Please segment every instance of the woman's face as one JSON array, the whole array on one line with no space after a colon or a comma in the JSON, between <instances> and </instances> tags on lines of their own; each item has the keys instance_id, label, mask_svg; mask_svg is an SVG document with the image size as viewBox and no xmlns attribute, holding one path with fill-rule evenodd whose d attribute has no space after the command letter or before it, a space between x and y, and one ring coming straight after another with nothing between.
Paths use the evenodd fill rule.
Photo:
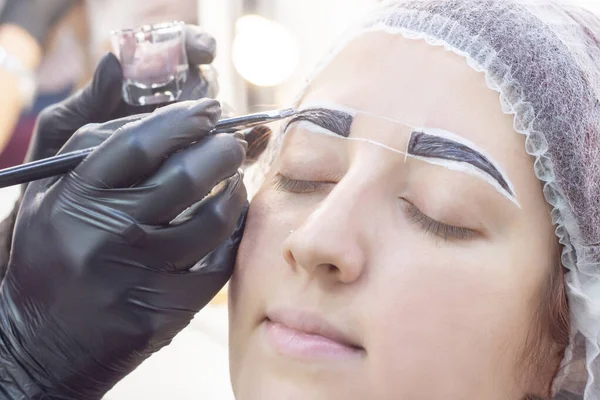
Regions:
<instances>
[{"instance_id":1,"label":"woman's face","mask_svg":"<svg viewBox=\"0 0 600 400\"><path fill-rule=\"evenodd\" d=\"M516 399L533 388L523 381L523 354L551 267L555 266L553 230L538 180L534 177L532 160L525 152L524 138L512 129L512 117L502 113L497 94L486 87L484 76L469 68L464 59L439 47L381 32L369 32L353 40L313 81L302 103L359 111L349 133L351 141L302 132L324 130L316 120L290 125L281 152L252 204L230 291L230 340L231 376L237 399L312 399ZM381 142L382 129L368 123L392 120L415 126L425 126L453 133L457 142L469 143L485 155L489 162L440 162L432 152L420 158L405 157L371 142ZM383 144L402 150L408 149L410 136L392 138ZM502 177L513 190L514 200L501 188ZM441 141L434 148L444 150L450 141ZM361 117L363 112L388 119ZM489 165L497 167L499 176L489 172ZM461 158L470 152L463 146Z\"/></svg>"}]
</instances>

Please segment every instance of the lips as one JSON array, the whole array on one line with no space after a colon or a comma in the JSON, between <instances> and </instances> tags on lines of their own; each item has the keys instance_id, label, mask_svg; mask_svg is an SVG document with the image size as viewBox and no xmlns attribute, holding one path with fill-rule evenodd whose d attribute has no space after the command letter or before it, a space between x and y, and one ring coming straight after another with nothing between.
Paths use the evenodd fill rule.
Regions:
<instances>
[{"instance_id":1,"label":"lips","mask_svg":"<svg viewBox=\"0 0 600 400\"><path fill-rule=\"evenodd\" d=\"M364 353L365 349L348 334L317 314L294 310L275 310L268 313L264 323L266 336L269 343L278 353L297 358L330 359L343 359L361 357Z\"/></svg>"}]
</instances>

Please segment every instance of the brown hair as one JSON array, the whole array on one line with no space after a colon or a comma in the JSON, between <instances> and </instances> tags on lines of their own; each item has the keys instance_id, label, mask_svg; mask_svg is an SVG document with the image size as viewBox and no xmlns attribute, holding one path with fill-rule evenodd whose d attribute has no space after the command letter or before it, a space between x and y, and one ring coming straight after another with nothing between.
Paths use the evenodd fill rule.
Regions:
<instances>
[{"instance_id":1,"label":"brown hair","mask_svg":"<svg viewBox=\"0 0 600 400\"><path fill-rule=\"evenodd\" d=\"M559 261L554 267L550 269L550 274L541 294L540 301L532 329L527 337L522 365L527 378L537 380L538 386L544 391L536 396L529 395L525 400L544 399L550 399L552 395L552 383L560 371L560 364L570 340L570 325L569 310L564 279L566 270ZM560 261L560 250L556 249L556 259Z\"/></svg>"},{"instance_id":2,"label":"brown hair","mask_svg":"<svg viewBox=\"0 0 600 400\"><path fill-rule=\"evenodd\" d=\"M248 143L248 147L245 164L247 166L254 164L267 147L272 134L272 130L266 126L258 126L245 132L244 135L245 139Z\"/></svg>"}]
</instances>

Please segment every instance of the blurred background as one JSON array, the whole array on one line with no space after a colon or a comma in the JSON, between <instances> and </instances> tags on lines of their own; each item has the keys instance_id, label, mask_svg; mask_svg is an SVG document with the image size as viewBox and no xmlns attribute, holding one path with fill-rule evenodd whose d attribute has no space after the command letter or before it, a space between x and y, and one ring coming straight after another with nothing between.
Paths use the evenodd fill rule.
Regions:
<instances>
[{"instance_id":1,"label":"blurred background","mask_svg":"<svg viewBox=\"0 0 600 400\"><path fill-rule=\"evenodd\" d=\"M240 114L290 105L318 61L347 26L374 6L379 0L122 0L81 0L52 30L43 48L41 63L37 69L37 93L33 105L21 113L17 123L0 140L0 169L23 162L37 115L43 108L62 100L89 81L100 58L110 49L110 30L173 20L179 20L200 25L217 39L218 55L213 65L219 76L220 94L219 99ZM110 400L133 399L196 399L233 400L228 375L226 294L222 293L166 348L154 356L111 391L105 398ZM0 219L9 214L18 195L18 188L0 189ZM594 11L600 11L600 0L576 0ZM5 0L0 0L1 16Z\"/></svg>"}]
</instances>

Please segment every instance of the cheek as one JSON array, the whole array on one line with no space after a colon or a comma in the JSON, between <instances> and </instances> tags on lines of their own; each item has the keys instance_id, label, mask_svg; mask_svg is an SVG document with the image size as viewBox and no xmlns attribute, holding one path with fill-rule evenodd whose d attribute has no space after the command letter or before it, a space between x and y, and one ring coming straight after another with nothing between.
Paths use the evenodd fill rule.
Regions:
<instances>
[{"instance_id":1,"label":"cheek","mask_svg":"<svg viewBox=\"0 0 600 400\"><path fill-rule=\"evenodd\" d=\"M487 376L502 377L499 381L510 382L532 315L526 304L529 297L527 292L516 289L509 275L517 273L517 266L510 264L511 260L478 251L439 246L433 247L430 242L407 238L413 244L389 251L390 256L383 259L371 271L369 292L375 294L370 298L366 325L377 329L369 329L369 343L373 365L373 379L397 381L400 375L404 384L417 381L426 385L432 378L448 391L458 379L483 379ZM466 258L464 253L477 253Z\"/></svg>"},{"instance_id":2,"label":"cheek","mask_svg":"<svg viewBox=\"0 0 600 400\"><path fill-rule=\"evenodd\" d=\"M243 295L243 290L247 286L246 282L251 280L260 272L255 270L265 266L265 258L269 258L267 252L272 253L275 243L270 243L270 239L268 233L268 220L269 216L268 207L261 203L258 194L250 205L243 238L239 248L237 257L236 264L230 285L230 293L231 305L234 306L239 303L238 298Z\"/></svg>"},{"instance_id":3,"label":"cheek","mask_svg":"<svg viewBox=\"0 0 600 400\"><path fill-rule=\"evenodd\" d=\"M292 225L289 221L289 212L281 212L284 208L268 193L259 193L254 198L250 206L245 232L238 254L236 265L230 286L230 295L232 310L236 309L238 305L248 308L255 307L256 297L261 294L251 288L270 286L271 282L276 282L278 271L283 271L282 245Z\"/></svg>"}]
</instances>

